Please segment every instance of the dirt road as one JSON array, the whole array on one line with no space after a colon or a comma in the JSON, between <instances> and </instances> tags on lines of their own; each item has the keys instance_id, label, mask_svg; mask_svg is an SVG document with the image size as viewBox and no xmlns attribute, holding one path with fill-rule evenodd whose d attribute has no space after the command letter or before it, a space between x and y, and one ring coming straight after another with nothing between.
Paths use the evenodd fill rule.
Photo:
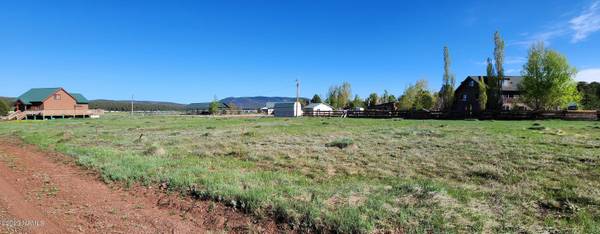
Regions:
<instances>
[{"instance_id":1,"label":"dirt road","mask_svg":"<svg viewBox=\"0 0 600 234\"><path fill-rule=\"evenodd\" d=\"M138 186L124 190L120 185L108 185L102 182L96 173L78 167L72 158L60 154L43 152L32 146L24 144L17 140L0 139L0 233L180 233L235 232L233 233L264 232L274 233L278 230L274 222L266 220L258 221L251 217L219 204L208 201L199 201L164 192L157 189Z\"/></svg>"}]
</instances>

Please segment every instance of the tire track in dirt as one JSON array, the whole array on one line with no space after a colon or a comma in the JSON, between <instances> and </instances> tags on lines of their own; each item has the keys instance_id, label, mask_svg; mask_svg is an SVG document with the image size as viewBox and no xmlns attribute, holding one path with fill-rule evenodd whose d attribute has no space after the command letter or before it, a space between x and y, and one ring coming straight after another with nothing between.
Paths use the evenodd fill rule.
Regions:
<instances>
[{"instance_id":1,"label":"tire track in dirt","mask_svg":"<svg viewBox=\"0 0 600 234\"><path fill-rule=\"evenodd\" d=\"M211 231L224 231L240 233L255 232L277 233L277 227L272 220L258 220L217 203L195 200L163 192L156 189L135 186L127 190L122 190L120 186L110 186L100 181L97 174L78 167L72 158L60 154L43 152L32 146L23 144L17 140L0 138L0 233L26 232L31 233L203 233ZM31 221L42 222L40 226L32 225L12 226L6 225L6 220Z\"/></svg>"}]
</instances>

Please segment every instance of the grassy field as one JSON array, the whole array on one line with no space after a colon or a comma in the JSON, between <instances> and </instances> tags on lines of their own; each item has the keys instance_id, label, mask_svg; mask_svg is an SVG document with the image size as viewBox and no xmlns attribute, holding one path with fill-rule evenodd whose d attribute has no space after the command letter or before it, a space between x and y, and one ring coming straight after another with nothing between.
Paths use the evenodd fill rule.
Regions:
<instances>
[{"instance_id":1,"label":"grassy field","mask_svg":"<svg viewBox=\"0 0 600 234\"><path fill-rule=\"evenodd\" d=\"M600 122L534 121L441 121L346 119L204 118L182 117L122 117L109 115L102 119L7 122L0 123L0 136L20 136L26 142L74 156L82 166L100 171L107 182L166 184L169 189L202 198L216 200L261 217L271 217L299 228L344 232L403 231L413 233L428 232L538 232L600 233Z\"/></svg>"}]
</instances>

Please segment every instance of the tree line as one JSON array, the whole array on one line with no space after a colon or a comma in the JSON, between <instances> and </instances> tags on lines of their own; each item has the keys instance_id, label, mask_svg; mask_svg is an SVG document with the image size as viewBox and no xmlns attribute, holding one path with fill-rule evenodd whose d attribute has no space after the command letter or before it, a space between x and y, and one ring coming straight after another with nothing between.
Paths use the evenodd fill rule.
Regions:
<instances>
[{"instance_id":1,"label":"tree line","mask_svg":"<svg viewBox=\"0 0 600 234\"><path fill-rule=\"evenodd\" d=\"M340 85L335 85L330 88L324 102L337 109L375 108L374 107L382 104L393 103L399 110L424 109L431 109L436 105L437 97L437 93L430 91L426 80L420 80L413 84L408 85L402 95L398 98L384 89L383 94L371 93L367 98L363 99L358 95L352 96L351 84L347 82L344 82ZM316 93L310 101L310 103L323 103L322 98Z\"/></svg>"},{"instance_id":2,"label":"tree line","mask_svg":"<svg viewBox=\"0 0 600 234\"><path fill-rule=\"evenodd\" d=\"M577 83L574 78L577 73L576 69L570 65L566 57L555 50L545 47L542 41L532 45L528 52L527 61L523 66L521 74L523 78L519 85L520 95L516 98L517 102L523 103L534 110L556 110L563 109L574 104L580 104L580 108L591 109L600 109L600 83L596 82L589 84L583 82ZM356 94L352 99L351 84L347 82L330 87L324 102L337 109L353 109L359 107L371 108L381 104L392 103L400 110L430 110L451 111L455 101L456 79L451 70L451 58L449 49L446 45L443 49L443 69L442 86L438 92L431 91L427 86L427 81L421 80L407 86L402 94L397 98L386 90L382 94L372 93L364 100ZM499 32L495 32L493 38L494 47L493 58L488 57L486 61L486 78L478 81L478 93L477 100L481 111L500 111L503 107L503 101L502 88L506 79L504 66L505 52L505 43ZM315 94L310 103L319 103L323 102L320 96Z\"/></svg>"},{"instance_id":3,"label":"tree line","mask_svg":"<svg viewBox=\"0 0 600 234\"><path fill-rule=\"evenodd\" d=\"M186 106L179 104L164 103L156 102L139 102L134 101L134 110L137 111L183 111ZM90 109L102 109L108 111L131 111L131 102L125 101L100 100L99 100L93 100L95 101L90 101L89 106Z\"/></svg>"}]
</instances>

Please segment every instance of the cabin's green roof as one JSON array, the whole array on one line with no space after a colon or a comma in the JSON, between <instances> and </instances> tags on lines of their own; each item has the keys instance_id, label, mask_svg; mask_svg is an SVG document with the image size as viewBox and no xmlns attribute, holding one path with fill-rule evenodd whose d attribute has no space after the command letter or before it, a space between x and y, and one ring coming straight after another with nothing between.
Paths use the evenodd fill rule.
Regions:
<instances>
[{"instance_id":1,"label":"cabin's green roof","mask_svg":"<svg viewBox=\"0 0 600 234\"><path fill-rule=\"evenodd\" d=\"M25 105L30 105L33 103L43 102L45 100L53 94L62 88L33 88L28 91L17 98ZM82 94L76 93L70 93L66 92L70 95L75 99L77 104L89 104L89 102Z\"/></svg>"},{"instance_id":2,"label":"cabin's green roof","mask_svg":"<svg viewBox=\"0 0 600 234\"><path fill-rule=\"evenodd\" d=\"M61 89L62 88L33 88L28 91L17 98L24 104L29 105L35 102L42 102L48 98L51 95L57 91Z\"/></svg>"},{"instance_id":3,"label":"cabin's green roof","mask_svg":"<svg viewBox=\"0 0 600 234\"><path fill-rule=\"evenodd\" d=\"M79 104L89 104L89 103L88 99L83 96L82 94L78 93L70 93L72 97L73 96L76 100L76 103Z\"/></svg>"}]
</instances>

